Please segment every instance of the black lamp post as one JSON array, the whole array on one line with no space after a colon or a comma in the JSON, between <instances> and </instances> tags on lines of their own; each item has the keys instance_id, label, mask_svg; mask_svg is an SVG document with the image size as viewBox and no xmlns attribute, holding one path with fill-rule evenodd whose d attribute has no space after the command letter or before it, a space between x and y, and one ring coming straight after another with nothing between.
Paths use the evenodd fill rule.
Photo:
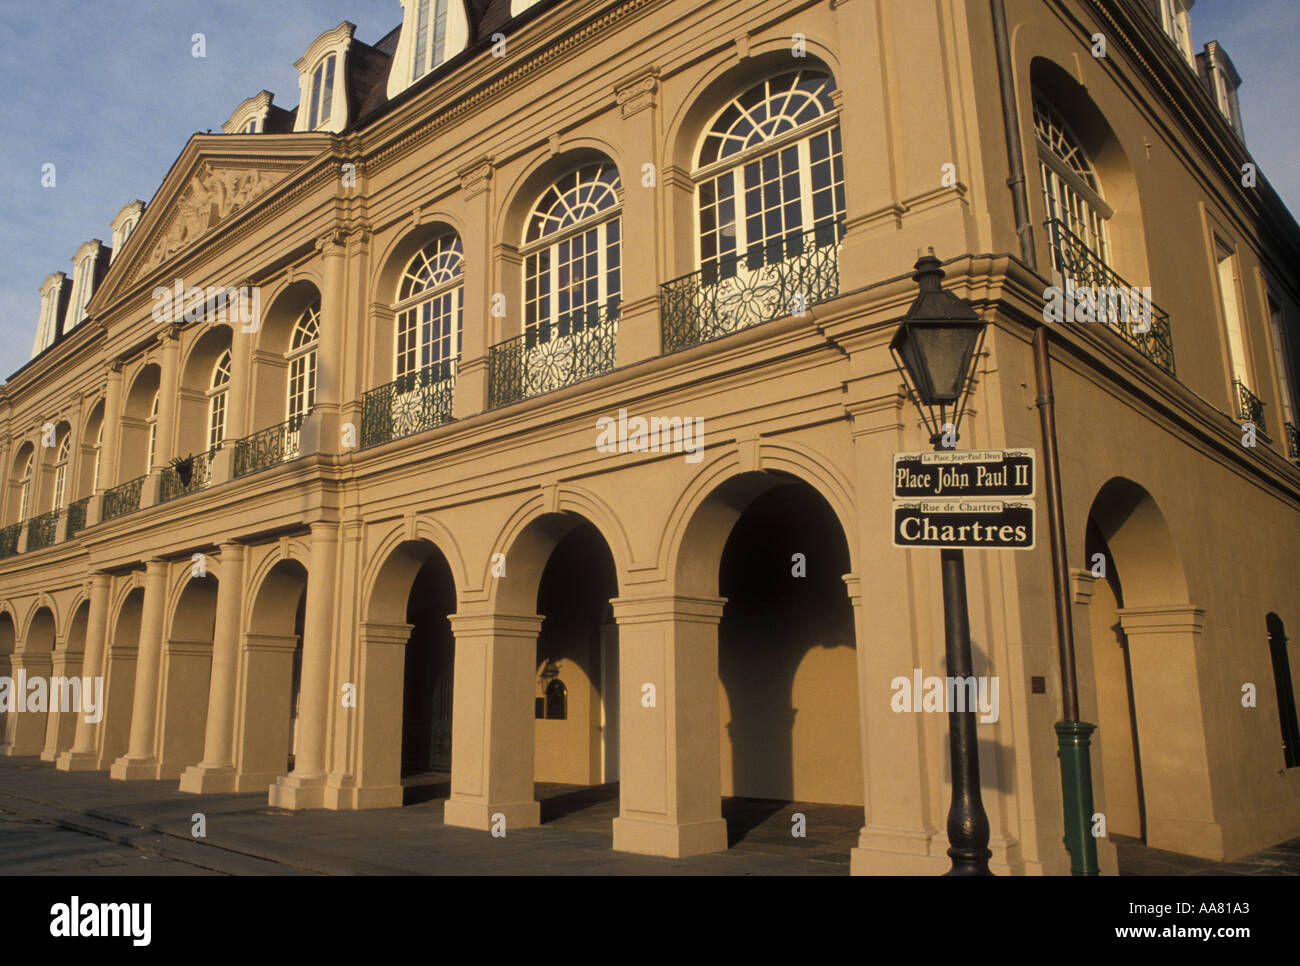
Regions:
<instances>
[{"instance_id":1,"label":"black lamp post","mask_svg":"<svg viewBox=\"0 0 1300 966\"><path fill-rule=\"evenodd\" d=\"M916 262L914 277L921 289L890 344L895 361L917 403L936 450L942 450L946 432L954 445L986 326L969 304L942 289L943 269L932 249ZM952 798L947 824L952 866L947 875L990 875L989 825L981 797L975 709L967 707L961 712L949 707ZM941 549L947 676L963 680L973 676L963 553L962 549Z\"/></svg>"}]
</instances>

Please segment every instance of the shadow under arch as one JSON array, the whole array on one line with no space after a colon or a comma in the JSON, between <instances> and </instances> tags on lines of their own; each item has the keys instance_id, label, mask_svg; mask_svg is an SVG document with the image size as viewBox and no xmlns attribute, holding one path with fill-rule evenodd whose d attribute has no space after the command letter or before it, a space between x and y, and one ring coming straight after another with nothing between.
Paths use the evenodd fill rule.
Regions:
<instances>
[{"instance_id":1,"label":"shadow under arch","mask_svg":"<svg viewBox=\"0 0 1300 966\"><path fill-rule=\"evenodd\" d=\"M358 759L358 792L368 805L411 804L449 795L450 787L454 664L455 646L449 618L456 610L456 583L451 564L439 546L425 538L404 539L386 551L371 583L360 633L360 643L367 674L357 707L362 721Z\"/></svg>"},{"instance_id":2,"label":"shadow under arch","mask_svg":"<svg viewBox=\"0 0 1300 966\"><path fill-rule=\"evenodd\" d=\"M249 378L250 414L245 426L248 432L255 432L284 421L287 417L289 349L291 337L295 324L306 309L321 299L320 289L312 278L297 278L274 294L263 313L261 326L256 334ZM340 324L340 320L329 319L322 313L319 325Z\"/></svg>"},{"instance_id":3,"label":"shadow under arch","mask_svg":"<svg viewBox=\"0 0 1300 966\"><path fill-rule=\"evenodd\" d=\"M74 744L77 718L84 711L91 714L99 712L103 696L101 692L96 696L93 678L83 666L86 634L89 623L90 601L80 594L70 607L70 615L62 646L55 647L50 678L65 678L68 682L63 689L67 696L67 703L56 701L52 690L42 760L55 761L61 752L70 750Z\"/></svg>"},{"instance_id":4,"label":"shadow under arch","mask_svg":"<svg viewBox=\"0 0 1300 966\"><path fill-rule=\"evenodd\" d=\"M769 470L738 473L717 484L691 513L674 562L675 591L681 596L720 597L726 600L718 629L719 727L722 796L764 800L761 805L731 801L724 809L731 845L790 800L861 806L864 793L857 686L857 648L852 606L843 577L851 571L849 543L839 515L818 488L793 474Z\"/></svg>"},{"instance_id":5,"label":"shadow under arch","mask_svg":"<svg viewBox=\"0 0 1300 966\"><path fill-rule=\"evenodd\" d=\"M55 615L48 604L39 601L27 622L20 648L11 655L14 675L26 673L26 688L18 688L19 681L13 681L5 733L5 742L0 752L8 756L27 756L41 754L44 745L48 715L34 712L49 709L49 680L56 633Z\"/></svg>"},{"instance_id":6,"label":"shadow under arch","mask_svg":"<svg viewBox=\"0 0 1300 966\"><path fill-rule=\"evenodd\" d=\"M298 559L281 558L255 576L250 590L247 626L241 637L239 697L235 715L235 766L237 791L265 790L278 777L291 771L301 672L302 643L308 571Z\"/></svg>"},{"instance_id":7,"label":"shadow under arch","mask_svg":"<svg viewBox=\"0 0 1300 966\"><path fill-rule=\"evenodd\" d=\"M105 701L104 716L99 729L99 768L107 768L127 751L131 723L140 632L145 591L137 582L132 586L127 586L119 599L112 623L105 661Z\"/></svg>"},{"instance_id":8,"label":"shadow under arch","mask_svg":"<svg viewBox=\"0 0 1300 966\"><path fill-rule=\"evenodd\" d=\"M217 577L210 573L202 577L190 576L181 589L171 616L170 628L164 639L161 676L158 752L160 779L178 779L186 767L200 763L203 756L219 586Z\"/></svg>"}]
</instances>

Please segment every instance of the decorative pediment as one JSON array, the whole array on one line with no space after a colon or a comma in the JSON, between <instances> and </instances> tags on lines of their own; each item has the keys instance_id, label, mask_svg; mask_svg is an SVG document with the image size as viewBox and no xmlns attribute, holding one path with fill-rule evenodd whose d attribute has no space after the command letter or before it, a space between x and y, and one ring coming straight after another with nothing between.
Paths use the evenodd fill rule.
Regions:
<instances>
[{"instance_id":1,"label":"decorative pediment","mask_svg":"<svg viewBox=\"0 0 1300 966\"><path fill-rule=\"evenodd\" d=\"M133 275L146 273L191 245L224 219L240 210L288 174L286 167L270 168L246 164L222 164L205 161L200 163L187 184L172 203L171 215L165 228L156 239L150 239L150 249Z\"/></svg>"}]
</instances>

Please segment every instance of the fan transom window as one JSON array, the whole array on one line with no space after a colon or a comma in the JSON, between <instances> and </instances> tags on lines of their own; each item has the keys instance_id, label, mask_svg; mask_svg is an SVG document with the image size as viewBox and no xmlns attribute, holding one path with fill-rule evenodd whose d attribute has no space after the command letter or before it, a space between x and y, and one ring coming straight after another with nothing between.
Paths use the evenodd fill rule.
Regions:
<instances>
[{"instance_id":1,"label":"fan transom window","mask_svg":"<svg viewBox=\"0 0 1300 966\"><path fill-rule=\"evenodd\" d=\"M395 373L398 377L433 366L441 366L449 370L439 376L450 375L450 367L459 356L463 322L463 248L458 235L451 233L436 238L419 251L407 265L398 287Z\"/></svg>"},{"instance_id":2,"label":"fan transom window","mask_svg":"<svg viewBox=\"0 0 1300 966\"><path fill-rule=\"evenodd\" d=\"M1079 140L1060 115L1041 94L1035 93L1033 100L1035 129L1039 148L1040 174L1048 219L1061 223L1104 263L1109 264L1109 244L1106 223L1110 210L1102 198L1100 181L1090 160Z\"/></svg>"},{"instance_id":3,"label":"fan transom window","mask_svg":"<svg viewBox=\"0 0 1300 966\"><path fill-rule=\"evenodd\" d=\"M289 369L286 415L290 421L299 420L309 413L315 401L317 370L317 350L319 335L320 303L319 299L306 308L296 322L291 335L288 357Z\"/></svg>"},{"instance_id":4,"label":"fan transom window","mask_svg":"<svg viewBox=\"0 0 1300 966\"><path fill-rule=\"evenodd\" d=\"M209 410L207 444L209 450L216 448L224 440L228 394L231 375L231 350L225 350L214 365L208 390Z\"/></svg>"}]
</instances>

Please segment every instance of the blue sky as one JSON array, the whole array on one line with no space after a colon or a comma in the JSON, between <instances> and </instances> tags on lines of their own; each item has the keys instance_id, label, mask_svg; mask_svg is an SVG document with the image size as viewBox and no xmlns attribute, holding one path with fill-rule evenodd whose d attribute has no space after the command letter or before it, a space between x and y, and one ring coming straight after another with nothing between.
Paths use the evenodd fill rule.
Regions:
<instances>
[{"instance_id":1,"label":"blue sky","mask_svg":"<svg viewBox=\"0 0 1300 966\"><path fill-rule=\"evenodd\" d=\"M89 238L111 242L110 220L124 204L136 198L148 202L192 133L220 127L240 101L266 88L276 94L276 103L289 109L297 103L297 74L292 65L316 36L345 19L357 24L357 38L372 44L400 21L399 0L132 0L92 4L83 0L45 0L41 3L7 4L0 26L0 83L9 96L0 123L0 158L9 176L3 183L5 216L0 225L0 376L7 376L28 361L39 313L39 285L52 271L72 272L70 257ZM1294 0L1199 0L1192 12L1194 45L1217 39L1227 48L1244 80L1241 96L1248 146L1293 212L1300 212L1300 133L1294 101L1300 88L1300 61L1291 45L1300 38L1300 4ZM56 187L41 188L42 164L56 164ZM205 34L206 58L192 57L192 34Z\"/></svg>"}]
</instances>

